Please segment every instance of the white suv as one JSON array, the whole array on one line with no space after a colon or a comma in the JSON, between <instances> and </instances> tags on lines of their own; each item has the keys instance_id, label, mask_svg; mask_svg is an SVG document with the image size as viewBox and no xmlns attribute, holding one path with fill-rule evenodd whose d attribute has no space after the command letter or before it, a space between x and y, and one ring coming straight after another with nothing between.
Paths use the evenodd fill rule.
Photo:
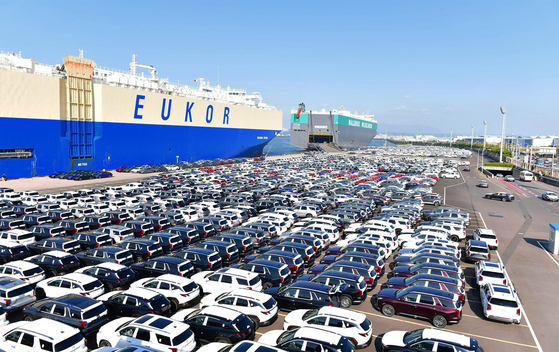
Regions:
<instances>
[{"instance_id":1,"label":"white suv","mask_svg":"<svg viewBox=\"0 0 559 352\"><path fill-rule=\"evenodd\" d=\"M498 240L496 235L494 231L490 229L479 228L473 231L474 240L476 240L483 241L487 243L490 249L497 249L498 247Z\"/></svg>"},{"instance_id":2,"label":"white suv","mask_svg":"<svg viewBox=\"0 0 559 352\"><path fill-rule=\"evenodd\" d=\"M31 322L25 321L16 322L0 328L0 349L7 351L20 351L43 352L47 351L70 352L84 352L88 351L84 337L80 334L80 330L58 321L46 318L42 318Z\"/></svg>"},{"instance_id":3,"label":"white suv","mask_svg":"<svg viewBox=\"0 0 559 352\"><path fill-rule=\"evenodd\" d=\"M56 276L39 282L36 286L36 290L38 298L45 298L43 297L53 298L72 293L82 295L91 298L96 298L104 293L104 285L97 279L88 275L79 273L71 273L66 275L57 277Z\"/></svg>"},{"instance_id":4,"label":"white suv","mask_svg":"<svg viewBox=\"0 0 559 352\"><path fill-rule=\"evenodd\" d=\"M130 287L132 288L137 287L152 290L165 296L170 301L174 311L196 304L200 297L200 287L193 280L173 274L166 274L153 278L147 278L138 280L132 283Z\"/></svg>"},{"instance_id":5,"label":"white suv","mask_svg":"<svg viewBox=\"0 0 559 352\"><path fill-rule=\"evenodd\" d=\"M476 282L480 287L488 283L499 284L507 285L507 277L506 272L504 267L501 263L486 261L479 261L475 263Z\"/></svg>"},{"instance_id":6,"label":"white suv","mask_svg":"<svg viewBox=\"0 0 559 352\"><path fill-rule=\"evenodd\" d=\"M188 352L193 351L196 346L194 335L189 325L183 322L153 314L147 314L137 318L132 318L126 317L113 320L101 327L97 334L97 342L99 347L118 347L139 346L151 348L163 351L173 351Z\"/></svg>"},{"instance_id":7,"label":"white suv","mask_svg":"<svg viewBox=\"0 0 559 352\"><path fill-rule=\"evenodd\" d=\"M35 264L21 260L9 262L0 266L0 275L8 276L19 279L23 281L31 284L35 284L41 280L45 279L45 274L42 268Z\"/></svg>"},{"instance_id":8,"label":"white suv","mask_svg":"<svg viewBox=\"0 0 559 352\"><path fill-rule=\"evenodd\" d=\"M356 348L366 348L372 343L372 324L365 314L359 313L348 309L333 307L322 307L322 308L310 310L305 309L301 309L290 312L285 318L283 328L286 330L292 330L293 328L307 326L325 330L345 336L353 343Z\"/></svg>"},{"instance_id":9,"label":"white suv","mask_svg":"<svg viewBox=\"0 0 559 352\"><path fill-rule=\"evenodd\" d=\"M209 293L224 292L239 288L248 288L255 291L262 291L262 283L258 275L258 274L244 270L235 268L223 268L216 271L202 271L192 276L192 278L202 289L203 293Z\"/></svg>"},{"instance_id":10,"label":"white suv","mask_svg":"<svg viewBox=\"0 0 559 352\"><path fill-rule=\"evenodd\" d=\"M514 290L510 286L499 284L489 283L482 287L481 286L480 294L482 307L486 318L507 323L511 323L520 324L522 316L519 302Z\"/></svg>"},{"instance_id":11,"label":"white suv","mask_svg":"<svg viewBox=\"0 0 559 352\"><path fill-rule=\"evenodd\" d=\"M278 314L278 309L277 302L273 299L271 295L246 289L238 289L229 292L221 293L215 293L205 296L200 303L201 308L209 306L220 306L233 309L245 314L255 323L255 328L262 326L267 326L276 321Z\"/></svg>"}]
</instances>

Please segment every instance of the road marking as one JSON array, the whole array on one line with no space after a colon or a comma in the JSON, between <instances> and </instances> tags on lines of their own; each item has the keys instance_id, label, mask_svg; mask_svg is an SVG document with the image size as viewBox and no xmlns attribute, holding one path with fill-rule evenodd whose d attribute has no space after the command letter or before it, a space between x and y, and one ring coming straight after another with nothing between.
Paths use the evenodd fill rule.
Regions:
<instances>
[{"instance_id":1,"label":"road marking","mask_svg":"<svg viewBox=\"0 0 559 352\"><path fill-rule=\"evenodd\" d=\"M262 335L264 334L261 332L256 331L255 334Z\"/></svg>"},{"instance_id":2,"label":"road marking","mask_svg":"<svg viewBox=\"0 0 559 352\"><path fill-rule=\"evenodd\" d=\"M463 182L454 185L446 186L443 189L443 204L447 205L446 204L446 189L452 187L459 186L457 185L465 184L466 182L463 176L461 171L459 169L458 171L460 174L463 181Z\"/></svg>"},{"instance_id":3,"label":"road marking","mask_svg":"<svg viewBox=\"0 0 559 352\"><path fill-rule=\"evenodd\" d=\"M490 340L504 343L509 344L532 348L537 349L539 346L525 344L521 343L504 340L486 336L467 333L468 336ZM353 310L367 315L380 317L388 319L420 326L431 328L433 326L425 324L392 317L388 317L381 314L375 314L368 312L357 310ZM456 333L456 331L445 329L439 329L451 332Z\"/></svg>"},{"instance_id":4,"label":"road marking","mask_svg":"<svg viewBox=\"0 0 559 352\"><path fill-rule=\"evenodd\" d=\"M285 316L287 316L287 314L283 313L278 313L278 315Z\"/></svg>"},{"instance_id":5,"label":"road marking","mask_svg":"<svg viewBox=\"0 0 559 352\"><path fill-rule=\"evenodd\" d=\"M542 245L540 241L537 241L537 242L539 245L547 254L555 263L555 264L559 266L559 263L554 259L546 248Z\"/></svg>"}]
</instances>

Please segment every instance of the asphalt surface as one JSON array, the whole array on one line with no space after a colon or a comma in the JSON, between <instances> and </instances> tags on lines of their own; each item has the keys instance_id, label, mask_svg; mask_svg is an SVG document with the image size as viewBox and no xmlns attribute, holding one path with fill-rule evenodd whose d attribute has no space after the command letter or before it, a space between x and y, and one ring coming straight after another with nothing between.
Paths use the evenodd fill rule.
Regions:
<instances>
[{"instance_id":1,"label":"asphalt surface","mask_svg":"<svg viewBox=\"0 0 559 352\"><path fill-rule=\"evenodd\" d=\"M475 283L473 264L462 263L467 280L466 290L467 298L463 310L463 317L459 324L448 325L446 329L477 339L485 351L556 351L559 328L557 317L559 309L555 303L556 292L559 292L559 256L554 256L545 250L549 236L549 223L559 223L559 204L541 200L541 193L547 190L559 191L557 188L538 182L506 182L500 179L488 179L473 167L471 172L461 171L462 178L455 180L441 179L433 190L444 196L446 205L458 207L471 214L472 222L467 232L470 239L475 228L484 227L493 229L499 237L499 251L492 251L492 261L501 260L506 266L507 272L519 295L524 310L521 325L505 324L484 319L480 302L479 289ZM115 174L115 178L103 180L77 181L63 181L40 178L21 180L13 180L1 185L20 190L33 189L48 193L72 189L87 188L111 184L124 184L150 175ZM431 322L400 316L386 317L372 307L371 300L358 305L353 305L352 309L366 314L373 324L374 341L371 346L363 351L380 351L380 343L383 333L394 330L412 330L432 327ZM502 202L483 198L484 193L506 191L515 195L514 202ZM286 312L280 312L277 322L268 327L261 327L257 332L256 340L265 332L275 329L282 329ZM477 188L480 179L489 180L489 188ZM374 290L369 292L369 297L378 292L381 284L387 280L385 275ZM470 165L477 165L474 155ZM95 341L94 336L90 336L87 341Z\"/></svg>"}]
</instances>

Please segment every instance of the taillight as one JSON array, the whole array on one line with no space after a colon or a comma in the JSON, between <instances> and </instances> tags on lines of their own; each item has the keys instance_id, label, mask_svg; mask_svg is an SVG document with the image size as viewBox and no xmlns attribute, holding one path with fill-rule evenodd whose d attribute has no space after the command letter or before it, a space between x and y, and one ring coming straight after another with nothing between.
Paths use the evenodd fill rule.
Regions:
<instances>
[{"instance_id":1,"label":"taillight","mask_svg":"<svg viewBox=\"0 0 559 352\"><path fill-rule=\"evenodd\" d=\"M507 280L505 278L503 281L504 286L505 285L507 284Z\"/></svg>"},{"instance_id":2,"label":"taillight","mask_svg":"<svg viewBox=\"0 0 559 352\"><path fill-rule=\"evenodd\" d=\"M119 264L119 260L115 260L115 263L118 264Z\"/></svg>"},{"instance_id":3,"label":"taillight","mask_svg":"<svg viewBox=\"0 0 559 352\"><path fill-rule=\"evenodd\" d=\"M8 307L11 303L11 300L9 299L4 299L6 307L7 305Z\"/></svg>"},{"instance_id":4,"label":"taillight","mask_svg":"<svg viewBox=\"0 0 559 352\"><path fill-rule=\"evenodd\" d=\"M173 244L171 243L169 243L169 248L172 249L173 248Z\"/></svg>"},{"instance_id":5,"label":"taillight","mask_svg":"<svg viewBox=\"0 0 559 352\"><path fill-rule=\"evenodd\" d=\"M184 275L180 272L178 272L177 274L178 276L182 276Z\"/></svg>"},{"instance_id":6,"label":"taillight","mask_svg":"<svg viewBox=\"0 0 559 352\"><path fill-rule=\"evenodd\" d=\"M95 243L95 247L99 247L100 244L99 243Z\"/></svg>"},{"instance_id":7,"label":"taillight","mask_svg":"<svg viewBox=\"0 0 559 352\"><path fill-rule=\"evenodd\" d=\"M282 276L278 277L280 278L280 283L283 283L284 281L284 277L280 277Z\"/></svg>"},{"instance_id":8,"label":"taillight","mask_svg":"<svg viewBox=\"0 0 559 352\"><path fill-rule=\"evenodd\" d=\"M375 266L374 269L377 273L380 273L382 269L381 268L380 266Z\"/></svg>"},{"instance_id":9,"label":"taillight","mask_svg":"<svg viewBox=\"0 0 559 352\"><path fill-rule=\"evenodd\" d=\"M520 315L520 308L518 308L516 312L517 315Z\"/></svg>"},{"instance_id":10,"label":"taillight","mask_svg":"<svg viewBox=\"0 0 559 352\"><path fill-rule=\"evenodd\" d=\"M152 255L153 254L149 251L148 250L147 255L148 257Z\"/></svg>"},{"instance_id":11,"label":"taillight","mask_svg":"<svg viewBox=\"0 0 559 352\"><path fill-rule=\"evenodd\" d=\"M487 310L491 310L491 306L488 302L487 306Z\"/></svg>"},{"instance_id":12,"label":"taillight","mask_svg":"<svg viewBox=\"0 0 559 352\"><path fill-rule=\"evenodd\" d=\"M309 261L310 260L310 256L306 255L306 260Z\"/></svg>"},{"instance_id":13,"label":"taillight","mask_svg":"<svg viewBox=\"0 0 559 352\"><path fill-rule=\"evenodd\" d=\"M85 321L79 321L79 325L80 324L82 329L85 329L87 326L87 322Z\"/></svg>"},{"instance_id":14,"label":"taillight","mask_svg":"<svg viewBox=\"0 0 559 352\"><path fill-rule=\"evenodd\" d=\"M231 255L230 253L227 253L227 257L228 259L232 256Z\"/></svg>"},{"instance_id":15,"label":"taillight","mask_svg":"<svg viewBox=\"0 0 559 352\"><path fill-rule=\"evenodd\" d=\"M262 314L267 315L271 314L271 312L269 311L261 311Z\"/></svg>"},{"instance_id":16,"label":"taillight","mask_svg":"<svg viewBox=\"0 0 559 352\"><path fill-rule=\"evenodd\" d=\"M359 333L359 335L364 336L362 337L367 337L368 333Z\"/></svg>"},{"instance_id":17,"label":"taillight","mask_svg":"<svg viewBox=\"0 0 559 352\"><path fill-rule=\"evenodd\" d=\"M358 290L359 296L362 297L364 293L364 291L362 290Z\"/></svg>"},{"instance_id":18,"label":"taillight","mask_svg":"<svg viewBox=\"0 0 559 352\"><path fill-rule=\"evenodd\" d=\"M480 282L483 281L483 276L481 275L480 274L479 279Z\"/></svg>"},{"instance_id":19,"label":"taillight","mask_svg":"<svg viewBox=\"0 0 559 352\"><path fill-rule=\"evenodd\" d=\"M213 263L211 262L208 263L209 268L212 268Z\"/></svg>"}]
</instances>

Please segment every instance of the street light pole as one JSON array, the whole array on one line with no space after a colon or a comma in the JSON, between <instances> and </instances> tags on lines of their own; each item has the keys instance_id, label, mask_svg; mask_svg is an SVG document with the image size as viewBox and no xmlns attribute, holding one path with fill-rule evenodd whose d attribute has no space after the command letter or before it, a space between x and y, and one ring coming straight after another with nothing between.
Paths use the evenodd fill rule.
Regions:
<instances>
[{"instance_id":1,"label":"street light pole","mask_svg":"<svg viewBox=\"0 0 559 352\"><path fill-rule=\"evenodd\" d=\"M487 124L485 120L483 120L484 128L484 137L483 141L482 158L482 168L484 164L484 153L486 146L486 136Z\"/></svg>"},{"instance_id":2,"label":"street light pole","mask_svg":"<svg viewBox=\"0 0 559 352\"><path fill-rule=\"evenodd\" d=\"M452 131L453 131L451 127L450 132L450 147L452 147Z\"/></svg>"},{"instance_id":3,"label":"street light pole","mask_svg":"<svg viewBox=\"0 0 559 352\"><path fill-rule=\"evenodd\" d=\"M474 129L474 128L473 124L471 127L472 131L471 140L471 145L470 150L472 150L473 146Z\"/></svg>"},{"instance_id":4,"label":"street light pole","mask_svg":"<svg viewBox=\"0 0 559 352\"><path fill-rule=\"evenodd\" d=\"M503 161L503 157L502 159L503 153L503 149L505 140L505 130L506 114L506 110L504 107L500 107L500 110L503 116L502 119L501 141L500 152L500 163L504 162Z\"/></svg>"}]
</instances>

